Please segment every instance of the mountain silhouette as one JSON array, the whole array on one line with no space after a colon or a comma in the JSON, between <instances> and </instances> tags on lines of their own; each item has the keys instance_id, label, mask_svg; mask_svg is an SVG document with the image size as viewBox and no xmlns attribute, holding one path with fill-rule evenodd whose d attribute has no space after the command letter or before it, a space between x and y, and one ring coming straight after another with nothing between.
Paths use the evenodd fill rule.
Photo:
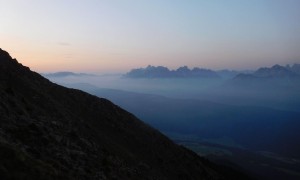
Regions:
<instances>
[{"instance_id":1,"label":"mountain silhouette","mask_svg":"<svg viewBox=\"0 0 300 180\"><path fill-rule=\"evenodd\" d=\"M53 83L19 63L6 52L0 49L0 144L0 179L134 179L244 179L243 175L232 170L213 164L190 151L175 144L159 132L142 122L134 116L105 99L96 97L78 90L66 88Z\"/></svg>"},{"instance_id":2,"label":"mountain silhouette","mask_svg":"<svg viewBox=\"0 0 300 180\"><path fill-rule=\"evenodd\" d=\"M292 71L291 68L278 65L275 65L271 67L264 67L260 68L254 72L252 73L242 73L238 74L232 79L225 83L225 86L229 87L240 88L245 88L249 90L248 88L257 90L262 88L266 90L267 91L269 91L273 89L278 89L278 88L282 90L287 87L295 88L299 88L300 75L295 72Z\"/></svg>"},{"instance_id":3,"label":"mountain silhouette","mask_svg":"<svg viewBox=\"0 0 300 180\"><path fill-rule=\"evenodd\" d=\"M291 68L282 66L275 64L277 65L275 65L271 67L264 67L260 68L254 72L252 73L241 73L236 75L233 79L236 80L254 80L264 79L262 80L271 79L287 79L285 78L292 79L299 78L299 75L291 70L293 69ZM294 68L295 69L297 68L295 64Z\"/></svg>"},{"instance_id":4,"label":"mountain silhouette","mask_svg":"<svg viewBox=\"0 0 300 180\"><path fill-rule=\"evenodd\" d=\"M125 74L125 77L132 78L220 78L220 76L214 71L207 69L200 68L196 67L192 69L190 69L186 66L179 67L178 69L174 70L170 70L166 67L162 66L157 66L157 67L149 65L145 68L132 69L131 71Z\"/></svg>"},{"instance_id":5,"label":"mountain silhouette","mask_svg":"<svg viewBox=\"0 0 300 180\"><path fill-rule=\"evenodd\" d=\"M256 71L255 71L253 75L257 77L266 78L280 78L295 77L298 75L295 73L283 66L277 65L275 65L270 68L260 68Z\"/></svg>"},{"instance_id":6,"label":"mountain silhouette","mask_svg":"<svg viewBox=\"0 0 300 180\"><path fill-rule=\"evenodd\" d=\"M77 73L65 71L61 72L57 72L53 73L43 74L42 75L49 78L61 78L71 76L79 77L90 76L96 76L92 74L82 73Z\"/></svg>"}]
</instances>

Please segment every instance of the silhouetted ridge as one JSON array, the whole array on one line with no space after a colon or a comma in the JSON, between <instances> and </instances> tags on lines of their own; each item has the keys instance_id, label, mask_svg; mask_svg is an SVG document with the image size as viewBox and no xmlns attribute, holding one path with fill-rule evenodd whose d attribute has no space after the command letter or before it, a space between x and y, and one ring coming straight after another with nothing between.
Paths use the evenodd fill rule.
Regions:
<instances>
[{"instance_id":1,"label":"silhouetted ridge","mask_svg":"<svg viewBox=\"0 0 300 180\"><path fill-rule=\"evenodd\" d=\"M0 48L0 55L1 61L8 60L12 59L8 52L5 51Z\"/></svg>"},{"instance_id":2,"label":"silhouetted ridge","mask_svg":"<svg viewBox=\"0 0 300 180\"><path fill-rule=\"evenodd\" d=\"M293 77L297 76L296 74L285 67L279 65L275 65L270 68L261 68L256 71L255 71L253 75L257 77L270 78L278 78Z\"/></svg>"},{"instance_id":3,"label":"silhouetted ridge","mask_svg":"<svg viewBox=\"0 0 300 180\"><path fill-rule=\"evenodd\" d=\"M166 67L161 66L157 66L157 67L149 65L145 68L132 69L131 71L125 74L125 77L134 78L219 78L220 76L215 72L211 70L196 67L192 69L190 69L186 66L179 67L178 69L174 70L170 70Z\"/></svg>"},{"instance_id":4,"label":"silhouetted ridge","mask_svg":"<svg viewBox=\"0 0 300 180\"><path fill-rule=\"evenodd\" d=\"M9 53L5 51L0 48L0 64L1 62L3 66L4 62L7 67L9 64L9 63L14 64L19 63L15 60L17 59L12 59L12 58L9 54Z\"/></svg>"},{"instance_id":5,"label":"silhouetted ridge","mask_svg":"<svg viewBox=\"0 0 300 180\"><path fill-rule=\"evenodd\" d=\"M275 64L277 65L275 65L271 67L266 67L260 68L254 72L252 73L247 73L249 74L243 73L237 74L229 83L230 85L234 84L238 85L247 85L245 86L251 85L255 85L259 84L263 86L267 86L268 84L272 85L272 88L274 84L292 83L296 83L300 80L300 76L295 72L293 72L291 67L287 66L286 67L282 66ZM294 71L296 71L297 65L295 65Z\"/></svg>"},{"instance_id":6,"label":"silhouetted ridge","mask_svg":"<svg viewBox=\"0 0 300 180\"><path fill-rule=\"evenodd\" d=\"M105 99L95 97L81 91L62 87L52 83L38 74L31 71L11 58L7 52L0 50L0 57L0 151L0 179L134 179L232 179L232 177L243 179L242 175L230 170L226 170L203 159L187 149L176 145L157 131L145 124L129 113Z\"/></svg>"}]
</instances>

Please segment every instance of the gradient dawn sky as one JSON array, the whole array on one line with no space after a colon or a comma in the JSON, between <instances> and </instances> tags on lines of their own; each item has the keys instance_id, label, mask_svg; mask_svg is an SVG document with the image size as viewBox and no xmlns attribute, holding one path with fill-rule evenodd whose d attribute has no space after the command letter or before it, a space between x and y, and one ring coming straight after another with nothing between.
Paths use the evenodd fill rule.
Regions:
<instances>
[{"instance_id":1,"label":"gradient dawn sky","mask_svg":"<svg viewBox=\"0 0 300 180\"><path fill-rule=\"evenodd\" d=\"M38 72L49 72L65 70L79 72L97 72L101 73L116 72L125 72L132 68L142 67L149 65L163 65L173 69L183 65L202 67L214 69L253 69L263 66L271 66L275 64L300 63L300 0L0 0L0 48L4 49L23 64Z\"/></svg>"}]
</instances>

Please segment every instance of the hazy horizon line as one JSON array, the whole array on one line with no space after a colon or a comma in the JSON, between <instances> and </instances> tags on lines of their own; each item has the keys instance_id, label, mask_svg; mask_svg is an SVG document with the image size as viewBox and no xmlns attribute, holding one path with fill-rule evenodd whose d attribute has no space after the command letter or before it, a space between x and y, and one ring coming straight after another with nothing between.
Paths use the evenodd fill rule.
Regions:
<instances>
[{"instance_id":1,"label":"hazy horizon line","mask_svg":"<svg viewBox=\"0 0 300 180\"><path fill-rule=\"evenodd\" d=\"M134 67L125 71L126 70L120 71L107 71L103 72L97 71L90 71L84 70L80 71L76 70L66 70L48 71L37 71L38 73L43 74L48 74L64 72L81 73L91 73L95 75L119 75L127 73L134 69L144 69L148 67L148 66L157 67L165 67L169 69L170 71L174 71L182 67L187 67L191 70L194 68L206 69L214 71L224 71L222 70L235 71L241 72L246 71L255 71L261 68L270 68L276 65L279 65L284 67L288 66L292 66L296 64L300 64L300 63L293 63L281 64L277 63L272 65L267 66L263 66L256 68L237 69L225 68L216 69L212 68L208 68L203 66L191 66L185 65L179 66L176 68L169 68L168 66L158 65L157 66L148 64L150 65L148 65L143 67Z\"/></svg>"}]
</instances>

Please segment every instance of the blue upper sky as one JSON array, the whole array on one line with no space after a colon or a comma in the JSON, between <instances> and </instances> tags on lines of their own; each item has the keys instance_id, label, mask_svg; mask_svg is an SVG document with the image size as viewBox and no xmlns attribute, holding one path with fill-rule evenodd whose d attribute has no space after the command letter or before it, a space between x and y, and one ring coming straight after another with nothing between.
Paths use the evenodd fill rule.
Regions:
<instances>
[{"instance_id":1,"label":"blue upper sky","mask_svg":"<svg viewBox=\"0 0 300 180\"><path fill-rule=\"evenodd\" d=\"M277 64L283 64L300 62L300 0L294 0L145 0L54 0L49 1L33 0L0 0L0 47L8 51L16 58L25 64L40 72L65 70L80 71L109 72L123 72L135 67L140 67L148 65L162 65L174 68L182 65L195 66L217 69L227 68L232 69L246 69Z\"/></svg>"}]
</instances>

